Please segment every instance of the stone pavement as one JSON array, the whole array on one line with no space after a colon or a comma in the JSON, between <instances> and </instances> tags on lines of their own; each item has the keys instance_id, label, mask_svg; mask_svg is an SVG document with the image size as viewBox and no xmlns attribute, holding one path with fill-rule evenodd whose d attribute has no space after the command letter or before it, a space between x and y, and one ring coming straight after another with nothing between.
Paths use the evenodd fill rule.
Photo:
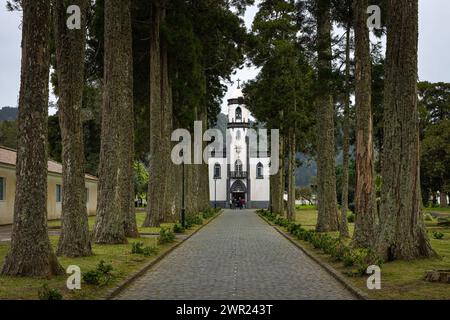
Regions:
<instances>
[{"instance_id":1,"label":"stone pavement","mask_svg":"<svg viewBox=\"0 0 450 320\"><path fill-rule=\"evenodd\" d=\"M7 225L3 226L0 226L0 243L6 243L11 241L11 237L12 227L11 225ZM48 233L50 237L51 236L59 236L60 232L60 230L58 229L49 229Z\"/></svg>"},{"instance_id":2,"label":"stone pavement","mask_svg":"<svg viewBox=\"0 0 450 320\"><path fill-rule=\"evenodd\" d=\"M306 255L250 210L226 210L224 213L184 243L121 293L116 299L181 300L257 300L301 300L324 299L355 299L354 295Z\"/></svg>"}]
</instances>

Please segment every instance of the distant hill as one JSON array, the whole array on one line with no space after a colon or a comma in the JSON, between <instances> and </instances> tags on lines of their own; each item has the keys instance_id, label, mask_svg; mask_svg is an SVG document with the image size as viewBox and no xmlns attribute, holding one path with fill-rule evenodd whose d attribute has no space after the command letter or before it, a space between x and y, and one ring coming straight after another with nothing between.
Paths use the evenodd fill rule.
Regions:
<instances>
[{"instance_id":1,"label":"distant hill","mask_svg":"<svg viewBox=\"0 0 450 320\"><path fill-rule=\"evenodd\" d=\"M9 107L4 107L0 109L0 121L13 121L17 119L18 114L18 110L17 108Z\"/></svg>"},{"instance_id":2,"label":"distant hill","mask_svg":"<svg viewBox=\"0 0 450 320\"><path fill-rule=\"evenodd\" d=\"M303 187L310 186L312 182L311 179L317 175L317 164L314 160L302 153L298 153L297 156L297 160L301 162L301 166L300 167L296 169L295 180L296 178L296 186L299 187Z\"/></svg>"}]
</instances>

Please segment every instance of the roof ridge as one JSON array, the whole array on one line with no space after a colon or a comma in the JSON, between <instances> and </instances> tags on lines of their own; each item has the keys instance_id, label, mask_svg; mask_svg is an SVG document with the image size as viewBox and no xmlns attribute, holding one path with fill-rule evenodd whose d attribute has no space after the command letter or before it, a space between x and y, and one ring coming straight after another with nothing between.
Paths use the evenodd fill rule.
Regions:
<instances>
[{"instance_id":1,"label":"roof ridge","mask_svg":"<svg viewBox=\"0 0 450 320\"><path fill-rule=\"evenodd\" d=\"M61 167L61 171L62 171L63 164L49 157L47 159L47 168L49 165L49 163L51 163L58 166L59 167ZM17 150L7 147L0 145L0 150L3 150L15 153L14 157L17 157ZM93 180L98 180L98 177L97 177L86 172L84 174L85 178L87 178ZM61 175L62 173L63 172L56 171L55 171L48 169L48 172L51 173L55 173ZM15 167L16 166L15 162L14 164L12 163L0 161L0 165L2 162L3 164L12 165Z\"/></svg>"},{"instance_id":2,"label":"roof ridge","mask_svg":"<svg viewBox=\"0 0 450 320\"><path fill-rule=\"evenodd\" d=\"M0 144L0 149L9 150L7 151L17 152L17 150L12 148L1 145Z\"/></svg>"}]
</instances>

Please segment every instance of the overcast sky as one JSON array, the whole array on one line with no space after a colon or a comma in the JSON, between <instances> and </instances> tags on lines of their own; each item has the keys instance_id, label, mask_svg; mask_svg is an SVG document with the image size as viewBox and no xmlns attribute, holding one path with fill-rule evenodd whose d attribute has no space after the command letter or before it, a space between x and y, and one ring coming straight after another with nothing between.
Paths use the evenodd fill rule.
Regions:
<instances>
[{"instance_id":1,"label":"overcast sky","mask_svg":"<svg viewBox=\"0 0 450 320\"><path fill-rule=\"evenodd\" d=\"M419 60L419 74L420 80L425 80L433 82L443 81L444 82L450 82L450 30L449 26L450 16L450 1L446 0L419 0L419 21L420 25ZM7 12L5 8L6 0L0 0L0 107L5 106L17 106L17 102L20 82L20 61L21 53L20 49L21 33L20 27L21 19L21 13L13 12L15 13ZM244 81L254 78L257 73L257 70L245 68L242 70L238 70L236 75L233 76L233 80L240 79ZM257 9L255 6L247 10L245 21L249 29ZM224 106L226 100L233 90L230 90L224 100Z\"/></svg>"}]
</instances>

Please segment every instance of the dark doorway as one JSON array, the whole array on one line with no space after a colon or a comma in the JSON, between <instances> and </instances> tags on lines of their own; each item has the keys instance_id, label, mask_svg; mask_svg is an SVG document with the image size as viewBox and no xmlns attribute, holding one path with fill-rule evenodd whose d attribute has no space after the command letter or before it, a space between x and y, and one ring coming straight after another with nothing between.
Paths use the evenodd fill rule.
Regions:
<instances>
[{"instance_id":1,"label":"dark doorway","mask_svg":"<svg viewBox=\"0 0 450 320\"><path fill-rule=\"evenodd\" d=\"M244 193L233 193L232 196L233 201L239 201L240 199L244 199L245 201L246 197L246 194Z\"/></svg>"},{"instance_id":2,"label":"dark doorway","mask_svg":"<svg viewBox=\"0 0 450 320\"><path fill-rule=\"evenodd\" d=\"M241 208L245 207L246 201L246 194L244 193L238 192L234 192L236 193L232 193L232 204L233 208L238 209L238 208L243 209Z\"/></svg>"}]
</instances>

